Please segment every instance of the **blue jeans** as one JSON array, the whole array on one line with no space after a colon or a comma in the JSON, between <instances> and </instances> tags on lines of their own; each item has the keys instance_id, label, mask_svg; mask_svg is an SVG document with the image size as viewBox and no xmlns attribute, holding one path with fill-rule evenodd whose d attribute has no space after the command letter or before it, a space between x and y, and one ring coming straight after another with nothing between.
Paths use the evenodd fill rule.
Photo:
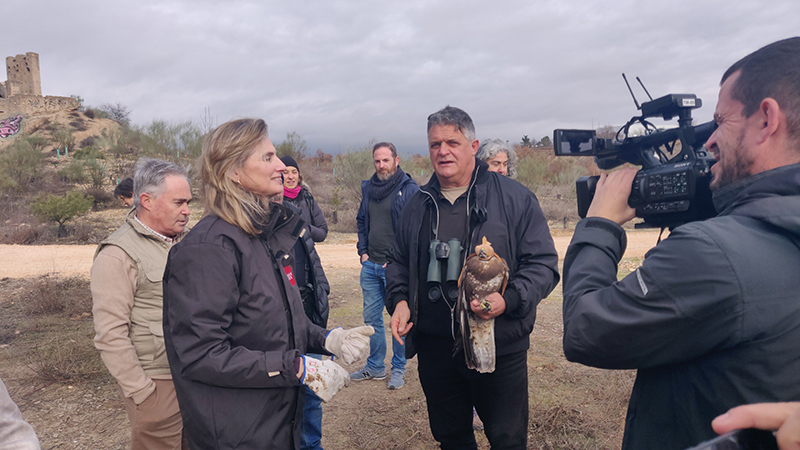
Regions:
<instances>
[{"instance_id":1,"label":"blue jeans","mask_svg":"<svg viewBox=\"0 0 800 450\"><path fill-rule=\"evenodd\" d=\"M301 436L301 450L322 450L321 444L322 410L322 401L308 386L304 386L305 394L305 401L303 411L303 422ZM313 358L321 359L321 355L317 354L307 354Z\"/></svg>"},{"instance_id":2,"label":"blue jeans","mask_svg":"<svg viewBox=\"0 0 800 450\"><path fill-rule=\"evenodd\" d=\"M368 260L363 262L360 277L360 282L362 289L364 307L363 316L365 324L373 327L375 332L370 338L370 353L366 365L370 373L377 374L385 372L385 366L384 362L387 348L383 312L385 308L384 300L386 281L384 267ZM404 352L405 347L392 338L392 348L393 354L391 362L393 370L405 371L406 360Z\"/></svg>"}]
</instances>

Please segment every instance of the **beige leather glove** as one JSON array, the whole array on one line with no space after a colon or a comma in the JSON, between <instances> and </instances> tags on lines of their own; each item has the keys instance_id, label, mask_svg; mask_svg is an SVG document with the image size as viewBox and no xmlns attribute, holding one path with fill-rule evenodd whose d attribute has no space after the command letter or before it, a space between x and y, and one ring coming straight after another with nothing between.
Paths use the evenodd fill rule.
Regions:
<instances>
[{"instance_id":1,"label":"beige leather glove","mask_svg":"<svg viewBox=\"0 0 800 450\"><path fill-rule=\"evenodd\" d=\"M366 359L369 354L369 336L374 335L374 330L372 326L362 326L346 330L338 327L330 331L325 341L325 348L339 358L341 358L344 364L350 365L362 360Z\"/></svg>"},{"instance_id":2,"label":"beige leather glove","mask_svg":"<svg viewBox=\"0 0 800 450\"><path fill-rule=\"evenodd\" d=\"M330 401L333 396L340 390L348 385L350 380L349 372L334 362L329 360L320 360L306 356L302 356L304 368L302 383L307 386L321 399L326 402Z\"/></svg>"}]
</instances>

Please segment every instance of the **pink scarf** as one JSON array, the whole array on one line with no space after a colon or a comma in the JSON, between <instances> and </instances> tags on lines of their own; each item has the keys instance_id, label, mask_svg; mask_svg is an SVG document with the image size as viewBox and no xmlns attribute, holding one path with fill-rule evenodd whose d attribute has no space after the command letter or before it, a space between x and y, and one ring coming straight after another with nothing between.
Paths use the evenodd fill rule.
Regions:
<instances>
[{"instance_id":1,"label":"pink scarf","mask_svg":"<svg viewBox=\"0 0 800 450\"><path fill-rule=\"evenodd\" d=\"M295 199L299 194L302 188L300 185L299 185L292 189L284 187L284 196L289 198L290 199Z\"/></svg>"}]
</instances>

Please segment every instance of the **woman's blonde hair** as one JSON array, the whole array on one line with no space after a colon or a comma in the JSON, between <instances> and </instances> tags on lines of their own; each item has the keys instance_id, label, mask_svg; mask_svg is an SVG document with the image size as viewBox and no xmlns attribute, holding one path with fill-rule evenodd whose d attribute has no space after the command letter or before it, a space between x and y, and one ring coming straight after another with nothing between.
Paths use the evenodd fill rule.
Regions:
<instances>
[{"instance_id":1,"label":"woman's blonde hair","mask_svg":"<svg viewBox=\"0 0 800 450\"><path fill-rule=\"evenodd\" d=\"M260 234L259 226L268 222L268 201L242 188L231 179L230 174L243 166L258 144L268 137L268 125L261 119L238 119L222 124L211 132L203 142L200 171L202 183L201 189L205 205L205 214L214 214L226 221L241 228L248 234L254 236Z\"/></svg>"}]
</instances>

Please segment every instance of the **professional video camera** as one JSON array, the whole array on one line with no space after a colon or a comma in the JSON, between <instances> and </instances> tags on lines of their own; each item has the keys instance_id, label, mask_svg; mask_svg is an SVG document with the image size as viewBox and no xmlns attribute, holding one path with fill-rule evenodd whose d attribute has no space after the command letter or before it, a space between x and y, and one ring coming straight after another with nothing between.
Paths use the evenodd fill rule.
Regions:
<instances>
[{"instance_id":1,"label":"professional video camera","mask_svg":"<svg viewBox=\"0 0 800 450\"><path fill-rule=\"evenodd\" d=\"M594 130L555 130L553 142L556 156L594 156L599 169L610 169L625 163L643 166L634 179L628 204L636 210L636 216L645 220L636 227L665 227L672 228L687 222L709 218L716 214L711 199L709 184L711 180L710 167L717 161L702 147L716 128L716 123L712 121L696 126L692 125L691 111L702 106L702 101L692 94L670 94L639 105L626 79L635 103L643 114L634 117L617 132L615 139L598 139ZM584 219L594 194L598 176L580 178L576 181L579 216ZM661 117L665 120L671 120L678 116L678 127L659 131L647 118ZM640 136L630 136L631 128L635 123L644 126L644 134Z\"/></svg>"}]
</instances>

